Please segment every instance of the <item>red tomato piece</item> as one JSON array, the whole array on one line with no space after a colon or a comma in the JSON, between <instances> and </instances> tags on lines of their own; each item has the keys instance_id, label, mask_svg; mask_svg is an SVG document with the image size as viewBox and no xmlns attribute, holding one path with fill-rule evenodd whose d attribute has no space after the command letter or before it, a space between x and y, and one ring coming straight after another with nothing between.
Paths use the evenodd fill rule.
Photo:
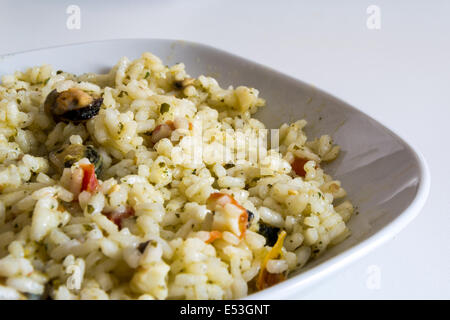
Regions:
<instances>
[{"instance_id":1,"label":"red tomato piece","mask_svg":"<svg viewBox=\"0 0 450 320\"><path fill-rule=\"evenodd\" d=\"M294 171L298 176L305 177L306 173L304 166L309 160L307 159L295 157L294 161L291 164L291 166Z\"/></svg>"},{"instance_id":2,"label":"red tomato piece","mask_svg":"<svg viewBox=\"0 0 450 320\"><path fill-rule=\"evenodd\" d=\"M80 166L83 171L83 177L81 191L95 192L97 189L99 185L95 172L95 166L92 164L82 164Z\"/></svg>"},{"instance_id":3,"label":"red tomato piece","mask_svg":"<svg viewBox=\"0 0 450 320\"><path fill-rule=\"evenodd\" d=\"M262 279L260 282L257 282L257 290L259 291L272 286L285 280L286 276L282 273L276 274L271 273L266 270L263 270Z\"/></svg>"},{"instance_id":4,"label":"red tomato piece","mask_svg":"<svg viewBox=\"0 0 450 320\"><path fill-rule=\"evenodd\" d=\"M128 207L121 211L115 211L111 212L103 213L105 216L119 227L119 231L122 227L122 221L127 218L134 216L135 212L133 208L132 207Z\"/></svg>"}]
</instances>

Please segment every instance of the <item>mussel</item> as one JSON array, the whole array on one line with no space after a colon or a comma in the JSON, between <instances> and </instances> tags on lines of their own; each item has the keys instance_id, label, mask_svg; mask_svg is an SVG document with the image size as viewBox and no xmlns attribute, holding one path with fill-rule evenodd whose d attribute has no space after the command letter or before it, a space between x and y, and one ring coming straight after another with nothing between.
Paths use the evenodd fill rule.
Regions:
<instances>
[{"instance_id":1,"label":"mussel","mask_svg":"<svg viewBox=\"0 0 450 320\"><path fill-rule=\"evenodd\" d=\"M62 92L57 92L56 89L50 92L45 101L44 106L45 112L51 115L56 122L62 121L65 122L72 122L79 123L90 119L98 114L104 98L95 98L78 88L71 88Z\"/></svg>"},{"instance_id":2,"label":"mussel","mask_svg":"<svg viewBox=\"0 0 450 320\"><path fill-rule=\"evenodd\" d=\"M278 233L280 232L280 228L274 227L267 224L261 221L259 221L259 228L258 233L262 235L266 238L266 245L271 246L273 246L276 242L278 238Z\"/></svg>"},{"instance_id":3,"label":"mussel","mask_svg":"<svg viewBox=\"0 0 450 320\"><path fill-rule=\"evenodd\" d=\"M95 167L95 171L97 176L99 175L102 167L102 158L100 155L92 145L70 144L66 145L55 151L50 153L49 158L52 163L61 171L65 168L71 167L76 162L83 158L87 158Z\"/></svg>"}]
</instances>

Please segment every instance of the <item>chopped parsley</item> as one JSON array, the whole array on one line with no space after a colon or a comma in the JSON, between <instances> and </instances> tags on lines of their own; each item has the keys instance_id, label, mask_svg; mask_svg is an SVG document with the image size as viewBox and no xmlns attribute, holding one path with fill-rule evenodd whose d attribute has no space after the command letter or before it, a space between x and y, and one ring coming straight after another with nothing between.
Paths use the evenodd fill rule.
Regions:
<instances>
[{"instance_id":1,"label":"chopped parsley","mask_svg":"<svg viewBox=\"0 0 450 320\"><path fill-rule=\"evenodd\" d=\"M123 123L121 122L119 122L119 128L118 133L119 135L122 131L124 127Z\"/></svg>"},{"instance_id":2,"label":"chopped parsley","mask_svg":"<svg viewBox=\"0 0 450 320\"><path fill-rule=\"evenodd\" d=\"M231 163L228 163L224 165L224 167L225 169L229 169L235 167L235 164Z\"/></svg>"},{"instance_id":3,"label":"chopped parsley","mask_svg":"<svg viewBox=\"0 0 450 320\"><path fill-rule=\"evenodd\" d=\"M150 75L150 71L149 73L148 70L144 78L145 79Z\"/></svg>"},{"instance_id":4,"label":"chopped parsley","mask_svg":"<svg viewBox=\"0 0 450 320\"><path fill-rule=\"evenodd\" d=\"M87 211L89 214L93 213L95 209L92 205L88 204L87 207Z\"/></svg>"},{"instance_id":5,"label":"chopped parsley","mask_svg":"<svg viewBox=\"0 0 450 320\"><path fill-rule=\"evenodd\" d=\"M160 114L163 114L169 111L170 107L171 106L167 103L162 103L160 107Z\"/></svg>"}]
</instances>

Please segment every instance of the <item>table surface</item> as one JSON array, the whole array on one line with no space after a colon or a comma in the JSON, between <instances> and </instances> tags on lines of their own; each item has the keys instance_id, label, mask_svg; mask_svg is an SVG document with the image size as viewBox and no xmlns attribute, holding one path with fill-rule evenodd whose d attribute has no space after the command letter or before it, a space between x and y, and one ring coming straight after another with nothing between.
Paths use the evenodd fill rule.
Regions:
<instances>
[{"instance_id":1,"label":"table surface","mask_svg":"<svg viewBox=\"0 0 450 320\"><path fill-rule=\"evenodd\" d=\"M121 38L163 38L193 40L218 47L258 62L315 85L355 106L398 132L416 145L426 158L431 172L431 193L420 215L392 240L378 248L365 257L316 285L290 297L297 299L450 299L450 151L449 142L450 98L450 1L390 1L386 0L356 1L224 1L199 0L191 1L42 1L2 1L0 3L0 54L86 41ZM80 8L80 29L68 29L66 23L69 16L65 10L74 3ZM367 19L380 22L379 29L369 29ZM370 7L375 4L379 10L379 21Z\"/></svg>"}]
</instances>

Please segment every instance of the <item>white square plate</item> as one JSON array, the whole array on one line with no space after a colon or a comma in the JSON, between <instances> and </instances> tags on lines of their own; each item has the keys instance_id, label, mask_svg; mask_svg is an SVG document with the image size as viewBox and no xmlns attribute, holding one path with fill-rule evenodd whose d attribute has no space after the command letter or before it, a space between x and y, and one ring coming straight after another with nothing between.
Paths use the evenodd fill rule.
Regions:
<instances>
[{"instance_id":1,"label":"white square plate","mask_svg":"<svg viewBox=\"0 0 450 320\"><path fill-rule=\"evenodd\" d=\"M352 217L348 224L353 233L347 240L332 248L300 270L291 274L289 279L275 286L248 296L252 299L278 299L289 296L362 256L392 237L408 224L421 211L429 191L430 179L426 163L422 155L392 131L363 113L334 97L298 80L237 56L203 45L189 42L159 39L128 39L86 43L24 52L0 57L0 76L45 63L53 65L57 69L79 74L87 72L107 72L123 55L133 59L139 57L144 51L149 51L161 57L167 65L184 61L188 73L194 77L202 74L214 76L222 86L243 85L257 88L268 104L255 115L270 128L278 128L283 122L291 122L304 118L308 121L307 132L310 139L322 134L330 134L342 150L338 159L326 167L326 171L342 182L350 200L358 207L359 214Z\"/></svg>"}]
</instances>

